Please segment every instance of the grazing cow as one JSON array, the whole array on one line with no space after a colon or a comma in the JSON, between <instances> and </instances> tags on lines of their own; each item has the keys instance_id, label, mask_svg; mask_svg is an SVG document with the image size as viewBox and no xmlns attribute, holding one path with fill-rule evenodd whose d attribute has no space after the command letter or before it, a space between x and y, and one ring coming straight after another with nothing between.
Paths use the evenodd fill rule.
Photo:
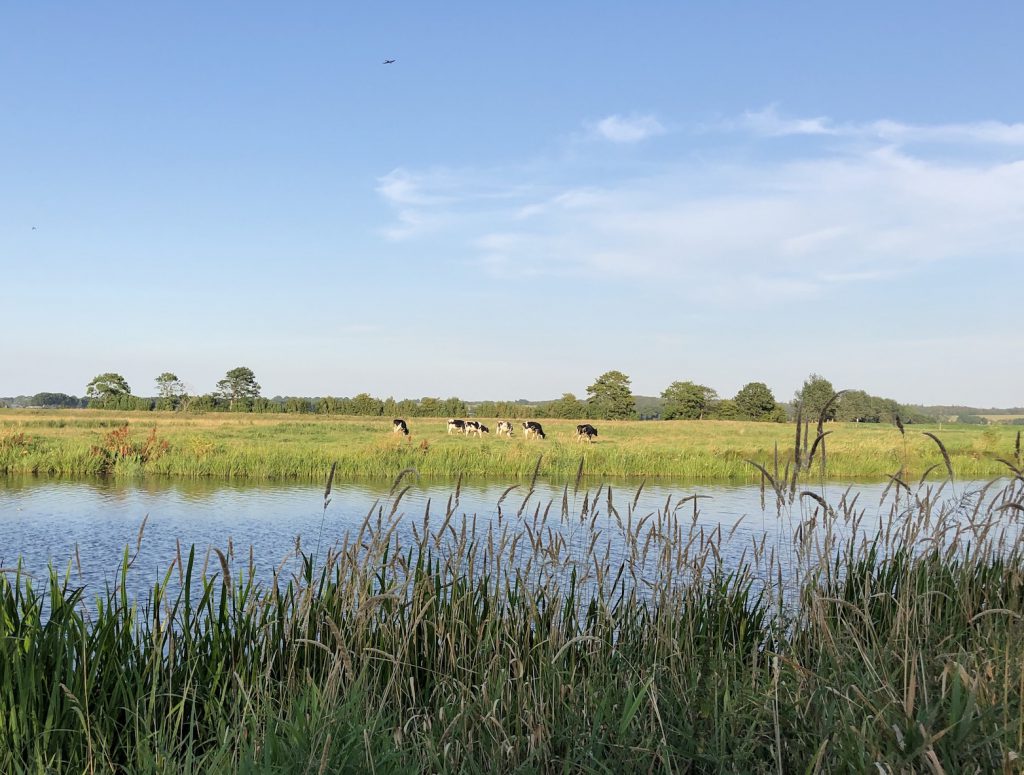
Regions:
<instances>
[{"instance_id":1,"label":"grazing cow","mask_svg":"<svg viewBox=\"0 0 1024 775\"><path fill-rule=\"evenodd\" d=\"M498 421L496 428L496 435L506 435L511 439L513 436L513 424L509 421Z\"/></svg>"},{"instance_id":2,"label":"grazing cow","mask_svg":"<svg viewBox=\"0 0 1024 775\"><path fill-rule=\"evenodd\" d=\"M393 419L393 433L401 433L406 436L410 435L409 434L409 430L406 421L403 419Z\"/></svg>"},{"instance_id":3,"label":"grazing cow","mask_svg":"<svg viewBox=\"0 0 1024 775\"><path fill-rule=\"evenodd\" d=\"M590 424L581 424L576 426L577 440L581 441L585 440L592 442L596 439L598 432L594 426Z\"/></svg>"},{"instance_id":4,"label":"grazing cow","mask_svg":"<svg viewBox=\"0 0 1024 775\"><path fill-rule=\"evenodd\" d=\"M542 439L545 439L546 437L541 424L535 421L524 421L522 424L525 438L529 439L532 436L537 436Z\"/></svg>"},{"instance_id":5,"label":"grazing cow","mask_svg":"<svg viewBox=\"0 0 1024 775\"><path fill-rule=\"evenodd\" d=\"M470 420L465 421L464 432L468 435L474 434L479 435L490 432L488 427L478 421Z\"/></svg>"},{"instance_id":6,"label":"grazing cow","mask_svg":"<svg viewBox=\"0 0 1024 775\"><path fill-rule=\"evenodd\" d=\"M466 425L465 421L458 419L449 419L447 425L447 431L449 435L453 433L464 433Z\"/></svg>"}]
</instances>

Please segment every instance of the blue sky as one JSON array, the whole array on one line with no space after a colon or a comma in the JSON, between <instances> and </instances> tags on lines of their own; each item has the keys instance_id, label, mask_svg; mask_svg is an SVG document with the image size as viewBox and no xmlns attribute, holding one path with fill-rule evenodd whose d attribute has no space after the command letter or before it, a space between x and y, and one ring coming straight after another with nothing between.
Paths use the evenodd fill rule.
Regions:
<instances>
[{"instance_id":1,"label":"blue sky","mask_svg":"<svg viewBox=\"0 0 1024 775\"><path fill-rule=\"evenodd\" d=\"M0 3L0 396L50 390L79 394L96 373L118 371L139 395L152 393L154 376L170 369L197 392L207 392L232 366L250 366L268 395L456 395L471 399L580 395L600 372L620 368L640 394L658 394L673 380L695 380L730 396L748 381L764 381L785 401L810 372L896 400L1003 406L1024 404L1024 359L1020 355L1024 230L1024 51L1019 44L1024 8L1014 3L703 4L483 3L297 4Z\"/></svg>"}]
</instances>

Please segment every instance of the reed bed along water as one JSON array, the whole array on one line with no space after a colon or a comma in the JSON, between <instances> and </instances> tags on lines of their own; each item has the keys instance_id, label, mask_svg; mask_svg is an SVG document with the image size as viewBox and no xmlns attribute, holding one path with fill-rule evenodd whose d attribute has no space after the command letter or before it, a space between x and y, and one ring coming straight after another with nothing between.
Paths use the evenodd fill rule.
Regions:
<instances>
[{"instance_id":1,"label":"reed bed along water","mask_svg":"<svg viewBox=\"0 0 1024 775\"><path fill-rule=\"evenodd\" d=\"M572 477L582 454L589 477L653 476L702 481L719 480L756 481L759 475L746 460L768 460L793 444L793 425L731 421L598 422L600 435L596 444L579 444L575 439L575 420L544 420L547 441L449 436L444 418L410 419L411 437L391 434L391 418L225 415L198 416L169 413L124 413L83 410L48 411L0 410L0 473L136 476L147 474L192 477L235 477L316 480L336 461L340 476L389 478L398 470L412 466L425 476L493 476L511 479L529 478L539 454L543 452L543 477ZM935 460L932 442L912 427L903 435L894 427L831 423L828 439L828 476L837 479L871 478L879 480L898 470L915 479ZM992 477L1006 470L997 458L1013 444L1014 428L960 426L940 431L959 476L974 478ZM493 430L497 422L485 419Z\"/></svg>"},{"instance_id":2,"label":"reed bed along water","mask_svg":"<svg viewBox=\"0 0 1024 775\"><path fill-rule=\"evenodd\" d=\"M35 581L8 567L0 576L0 772L42 772L638 772L1019 771L1024 740L1024 551L1020 543L1024 473L1008 459L1008 477L972 493L951 482L911 484L897 477L879 505L861 503L852 491L831 504L810 488L772 477L764 493L769 511L791 524L791 541L734 544L736 536L702 526L699 501L688 499L642 514L635 495L588 487L579 470L558 499L536 502L530 480L502 497L493 520L460 513L458 486L447 503L406 515L401 478L385 501L374 505L359 530L287 560L263 583L253 556L226 550L204 559L183 548L142 600L128 595L131 555L127 550L116 583L97 598L74 585L72 573ZM325 535L330 535L330 478L324 494Z\"/></svg>"}]
</instances>

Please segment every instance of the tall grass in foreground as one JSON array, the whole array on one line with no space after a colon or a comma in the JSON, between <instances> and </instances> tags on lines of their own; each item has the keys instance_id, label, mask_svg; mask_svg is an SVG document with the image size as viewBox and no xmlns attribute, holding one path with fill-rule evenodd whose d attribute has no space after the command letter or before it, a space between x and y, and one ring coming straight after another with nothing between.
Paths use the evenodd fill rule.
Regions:
<instances>
[{"instance_id":1,"label":"tall grass in foreground","mask_svg":"<svg viewBox=\"0 0 1024 775\"><path fill-rule=\"evenodd\" d=\"M322 566L300 552L262 584L251 559L180 552L144 600L131 600L126 589L131 560L127 550L116 585L95 599L56 572L40 584L13 568L0 574L0 772L622 772L1019 771L1024 740L1024 554L1019 540L1024 478L1016 468L1011 481L949 499L943 486L894 484L875 515L849 494L833 504L810 492L779 493L779 519L792 520L792 540L774 545L763 537L739 546L737 536L701 526L696 499L684 499L647 514L636 511L637 497L566 487L561 502L538 503L528 488L506 491L492 520L458 514L458 487L444 509L404 518L399 481L386 502L372 508L359 531L331 547Z\"/></svg>"}]
</instances>

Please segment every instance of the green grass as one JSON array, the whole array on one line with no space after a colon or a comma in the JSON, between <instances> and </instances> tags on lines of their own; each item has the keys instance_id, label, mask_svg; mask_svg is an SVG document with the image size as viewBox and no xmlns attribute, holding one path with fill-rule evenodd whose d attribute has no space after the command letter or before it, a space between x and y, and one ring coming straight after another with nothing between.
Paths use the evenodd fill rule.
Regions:
<instances>
[{"instance_id":1,"label":"green grass","mask_svg":"<svg viewBox=\"0 0 1024 775\"><path fill-rule=\"evenodd\" d=\"M328 553L322 571L305 555L271 584L259 584L247 557L179 555L143 601L129 599L126 582L131 562L127 550L115 586L94 600L65 576L36 582L11 569L0 575L0 768L1 772L642 772L1019 771L1024 743L1024 549L1019 539L1023 478L1000 491L946 505L934 485L892 490L882 508L883 524L865 540L840 537L867 516L847 501L824 508L807 497L784 502L779 516L795 526L797 539L774 553L753 543L739 567L722 565L724 536L691 520L689 503L645 515L603 492L580 492L579 508L530 502L488 524L452 511L414 517L415 535L402 539L401 489ZM607 558L607 542L624 550L619 561Z\"/></svg>"},{"instance_id":2,"label":"green grass","mask_svg":"<svg viewBox=\"0 0 1024 775\"><path fill-rule=\"evenodd\" d=\"M192 415L74 410L54 411L0 410L0 473L133 476L148 474L195 477L231 477L316 479L335 461L340 476L389 478L406 467L415 467L422 475L455 477L459 475L522 478L532 475L538 454L543 453L541 474L550 477L573 477L583 457L587 475L663 477L691 480L756 480L761 476L746 460L772 460L778 448L780 474L793 455L794 426L736 421L596 422L600 435L596 444L579 444L574 438L575 421L544 420L547 441L488 437L476 438L448 435L444 418L411 418L409 439L391 434L391 419L311 416ZM896 471L915 479L941 458L933 442L918 432L925 427L909 426L905 440L895 427L832 423L825 441L828 479L882 479ZM941 433L958 474L967 478L991 477L1008 471L996 458L1012 456L1016 429L1008 427L945 426ZM169 445L164 452L147 456L132 453L113 456L95 451L126 422L133 447L139 448L152 430ZM493 430L497 421L484 419Z\"/></svg>"}]
</instances>

